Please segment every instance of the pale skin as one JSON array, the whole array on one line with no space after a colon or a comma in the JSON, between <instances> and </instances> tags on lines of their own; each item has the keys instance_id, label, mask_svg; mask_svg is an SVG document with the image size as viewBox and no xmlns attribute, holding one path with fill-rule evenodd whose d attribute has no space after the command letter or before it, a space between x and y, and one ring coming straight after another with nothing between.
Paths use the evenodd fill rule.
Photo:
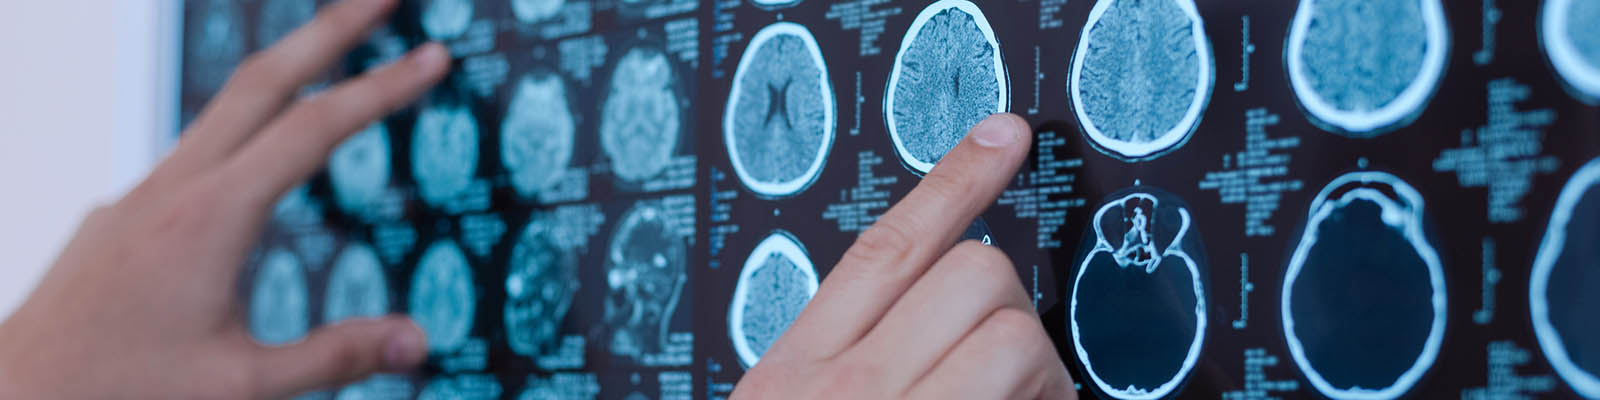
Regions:
<instances>
[{"instance_id":1,"label":"pale skin","mask_svg":"<svg viewBox=\"0 0 1600 400\"><path fill-rule=\"evenodd\" d=\"M183 134L181 144L139 185L115 203L92 211L29 299L0 326L0 398L281 398L356 382L374 373L409 371L427 358L426 337L403 315L347 321L317 329L301 342L275 347L254 343L245 328L243 299L233 289L277 198L319 169L337 144L371 122L408 105L438 82L450 67L448 52L439 44L423 44L402 59L304 98L299 89L320 76L386 18L397 0L344 0L325 7L312 22L242 64L222 90ZM1004 189L1027 154L1032 134L1024 120L1004 113L983 121L903 200L863 233L825 280L803 314L735 388L734 399L792 398L1045 399L1075 398L1070 378L1004 253L974 242L957 243L960 233Z\"/></svg>"}]
</instances>

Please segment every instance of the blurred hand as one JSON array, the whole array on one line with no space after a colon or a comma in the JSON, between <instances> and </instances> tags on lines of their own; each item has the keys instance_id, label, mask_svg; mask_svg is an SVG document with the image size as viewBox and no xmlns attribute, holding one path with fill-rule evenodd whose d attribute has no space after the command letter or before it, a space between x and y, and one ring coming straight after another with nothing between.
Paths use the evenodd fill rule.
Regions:
<instances>
[{"instance_id":1,"label":"blurred hand","mask_svg":"<svg viewBox=\"0 0 1600 400\"><path fill-rule=\"evenodd\" d=\"M243 264L279 196L318 170L331 151L351 133L405 105L434 85L449 68L449 53L437 43L420 46L405 58L307 98L296 98L301 88L337 63L395 8L395 0L345 0L328 6L315 19L267 50L249 57L185 133L179 147L140 184L117 203L92 211L29 300L0 327L0 398L277 398L354 381L374 372L409 369L426 359L426 339L416 326L403 317L351 321L319 329L300 342L279 348L259 345L248 336L237 288Z\"/></svg>"},{"instance_id":2,"label":"blurred hand","mask_svg":"<svg viewBox=\"0 0 1600 400\"><path fill-rule=\"evenodd\" d=\"M905 198L864 231L825 280L798 319L747 374L734 390L734 399L874 399L897 398L936 399L1052 399L1075 398L1070 379L1005 253L973 241L955 243L965 229L1004 189L1029 151L1032 134L1025 121L1015 115L1001 114L984 120Z\"/></svg>"}]
</instances>

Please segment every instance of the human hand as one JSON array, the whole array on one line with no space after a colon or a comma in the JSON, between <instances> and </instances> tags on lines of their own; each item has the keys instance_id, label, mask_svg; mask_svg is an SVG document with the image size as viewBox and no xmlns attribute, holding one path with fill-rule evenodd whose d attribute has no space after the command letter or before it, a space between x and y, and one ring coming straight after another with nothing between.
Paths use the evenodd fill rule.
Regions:
<instances>
[{"instance_id":1,"label":"human hand","mask_svg":"<svg viewBox=\"0 0 1600 400\"><path fill-rule=\"evenodd\" d=\"M858 399L905 398L997 398L1048 399L1075 398L1071 380L1023 289L1008 258L1000 251L971 240L955 244L963 231L1006 187L1030 149L1031 131L1021 118L1005 113L984 119L958 146L946 155L915 189L862 234L840 260L796 321L737 385L732 398Z\"/></svg>"},{"instance_id":2,"label":"human hand","mask_svg":"<svg viewBox=\"0 0 1600 400\"><path fill-rule=\"evenodd\" d=\"M270 216L270 208L283 193L314 173L343 138L411 101L434 85L450 66L447 51L437 43L421 46L403 59L306 98L297 98L300 88L317 77L359 43L395 6L395 0L346 0L327 6L316 18L269 49L248 58L184 134L181 144L139 185L114 204L93 210L30 298L0 328L0 398L277 398L354 381L374 372L409 369L425 360L427 350L423 333L405 317L353 321L321 328L299 343L270 348L253 342L245 328L241 300L235 291L242 265Z\"/></svg>"}]
</instances>

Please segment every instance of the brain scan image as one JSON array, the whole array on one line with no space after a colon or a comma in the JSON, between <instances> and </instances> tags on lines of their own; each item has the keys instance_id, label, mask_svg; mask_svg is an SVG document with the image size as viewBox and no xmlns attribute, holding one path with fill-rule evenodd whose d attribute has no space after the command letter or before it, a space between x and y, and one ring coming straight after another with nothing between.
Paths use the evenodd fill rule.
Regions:
<instances>
[{"instance_id":1,"label":"brain scan image","mask_svg":"<svg viewBox=\"0 0 1600 400\"><path fill-rule=\"evenodd\" d=\"M429 38L436 40L454 39L460 36L469 28L474 12L474 0L424 0L421 19L422 28Z\"/></svg>"},{"instance_id":2,"label":"brain scan image","mask_svg":"<svg viewBox=\"0 0 1600 400\"><path fill-rule=\"evenodd\" d=\"M765 27L753 37L736 70L723 122L725 142L737 176L746 187L761 195L778 197L796 194L811 184L820 173L834 139L835 100L824 60L815 39L807 28L796 23L780 22Z\"/></svg>"},{"instance_id":3,"label":"brain scan image","mask_svg":"<svg viewBox=\"0 0 1600 400\"><path fill-rule=\"evenodd\" d=\"M610 240L605 258L607 293L604 305L606 321L611 324L611 336L608 341L611 352L616 355L634 357L659 352L663 346L670 321L676 309L687 274L687 246L660 208L652 204L642 203L635 206L620 220Z\"/></svg>"},{"instance_id":4,"label":"brain scan image","mask_svg":"<svg viewBox=\"0 0 1600 400\"><path fill-rule=\"evenodd\" d=\"M1301 0L1289 32L1286 60L1291 85L1300 103L1310 115L1326 129L1353 137L1369 137L1384 133L1385 129L1408 123L1420 113L1434 92L1446 66L1449 41L1446 23L1440 0Z\"/></svg>"},{"instance_id":5,"label":"brain scan image","mask_svg":"<svg viewBox=\"0 0 1600 400\"><path fill-rule=\"evenodd\" d=\"M316 14L317 6L314 0L265 0L259 12L260 18L256 27L256 46L263 49L269 47L288 34L302 25L310 21Z\"/></svg>"},{"instance_id":6,"label":"brain scan image","mask_svg":"<svg viewBox=\"0 0 1600 400\"><path fill-rule=\"evenodd\" d=\"M435 353L445 353L453 351L465 343L471 330L478 295L473 285L472 272L461 249L451 240L443 239L432 244L423 254L412 277L411 290L408 306L410 315L426 334L430 350Z\"/></svg>"},{"instance_id":7,"label":"brain scan image","mask_svg":"<svg viewBox=\"0 0 1600 400\"><path fill-rule=\"evenodd\" d=\"M466 106L431 106L423 109L417 118L413 135L411 155L413 159L412 170L420 196L424 202L435 207L443 207L463 192L471 185L478 161L478 127L475 118Z\"/></svg>"},{"instance_id":8,"label":"brain scan image","mask_svg":"<svg viewBox=\"0 0 1600 400\"><path fill-rule=\"evenodd\" d=\"M390 308L387 279L382 264L373 248L363 243L353 243L346 246L334 262L333 268L327 282L326 294L323 300L323 320L329 322L339 321L353 318L378 317L387 314Z\"/></svg>"},{"instance_id":9,"label":"brain scan image","mask_svg":"<svg viewBox=\"0 0 1600 400\"><path fill-rule=\"evenodd\" d=\"M1282 285L1281 318L1293 360L1318 392L1333 399L1391 399L1405 394L1435 361L1443 337L1446 315L1445 279L1439 256L1423 232L1423 200L1419 192L1400 179L1384 172L1355 172L1337 178L1319 193L1311 205L1306 227L1292 256Z\"/></svg>"},{"instance_id":10,"label":"brain scan image","mask_svg":"<svg viewBox=\"0 0 1600 400\"><path fill-rule=\"evenodd\" d=\"M658 176L666 167L677 146L681 128L681 111L675 86L676 73L666 53L646 46L630 49L618 60L611 76L610 87L602 106L600 126L601 146L612 162L613 174L627 182L638 182Z\"/></svg>"},{"instance_id":11,"label":"brain scan image","mask_svg":"<svg viewBox=\"0 0 1600 400\"><path fill-rule=\"evenodd\" d=\"M1007 111L1009 104L1009 82L994 32L978 6L968 0L941 0L931 4L917 15L901 43L892 68L884 108L888 131L902 161L918 173L926 173L963 138L969 129L989 115Z\"/></svg>"},{"instance_id":12,"label":"brain scan image","mask_svg":"<svg viewBox=\"0 0 1600 400\"><path fill-rule=\"evenodd\" d=\"M371 125L347 139L331 155L327 166L329 180L335 202L340 209L353 215L371 217L375 207L381 200L389 184L391 169L389 133L384 124L380 122Z\"/></svg>"},{"instance_id":13,"label":"brain scan image","mask_svg":"<svg viewBox=\"0 0 1600 400\"><path fill-rule=\"evenodd\" d=\"M745 262L738 279L729 313L730 336L742 364L747 368L755 365L766 351L788 328L815 294L819 284L819 278L809 257L799 242L788 233L779 231L770 235L757 245Z\"/></svg>"},{"instance_id":14,"label":"brain scan image","mask_svg":"<svg viewBox=\"0 0 1600 400\"><path fill-rule=\"evenodd\" d=\"M518 20L524 23L534 23L546 21L558 15L563 5L565 5L565 0L510 0L511 6L513 13Z\"/></svg>"},{"instance_id":15,"label":"brain scan image","mask_svg":"<svg viewBox=\"0 0 1600 400\"><path fill-rule=\"evenodd\" d=\"M1214 82L1213 59L1202 21L1192 0L1103 0L1096 3L1085 26L1071 63L1069 91L1075 113L1089 139L1100 151L1125 160L1143 160L1156 157L1185 143L1195 130L1208 103Z\"/></svg>"},{"instance_id":16,"label":"brain scan image","mask_svg":"<svg viewBox=\"0 0 1600 400\"><path fill-rule=\"evenodd\" d=\"M410 400L413 395L413 386L404 376L396 375L375 375L369 379L341 388L334 396L334 400Z\"/></svg>"},{"instance_id":17,"label":"brain scan image","mask_svg":"<svg viewBox=\"0 0 1600 400\"><path fill-rule=\"evenodd\" d=\"M241 62L247 51L244 34L244 20L238 8L231 0L187 1L188 23L185 27L184 60L185 85L201 92L211 93L219 91L237 64Z\"/></svg>"},{"instance_id":18,"label":"brain scan image","mask_svg":"<svg viewBox=\"0 0 1600 400\"><path fill-rule=\"evenodd\" d=\"M1600 315L1594 311L1600 304L1600 292L1593 289L1600 286L1600 249L1594 245L1600 238L1600 185L1600 159L1592 160L1573 175L1560 194L1535 260L1531 276L1529 294L1531 317L1540 348L1555 370L1579 395L1588 398L1600 398L1600 329Z\"/></svg>"},{"instance_id":19,"label":"brain scan image","mask_svg":"<svg viewBox=\"0 0 1600 400\"><path fill-rule=\"evenodd\" d=\"M518 82L501 128L501 159L510 175L510 182L518 194L524 197L532 197L554 184L566 169L573 156L576 124L567 84L559 75L545 73L526 76Z\"/></svg>"},{"instance_id":20,"label":"brain scan image","mask_svg":"<svg viewBox=\"0 0 1600 400\"><path fill-rule=\"evenodd\" d=\"M305 337L311 324L309 312L310 307L306 276L299 260L287 250L275 249L266 253L258 267L250 297L249 311L249 330L256 341L269 345L287 344Z\"/></svg>"},{"instance_id":21,"label":"brain scan image","mask_svg":"<svg viewBox=\"0 0 1600 400\"><path fill-rule=\"evenodd\" d=\"M758 7L770 9L783 8L790 7L799 4L802 0L751 0L753 4L757 5Z\"/></svg>"},{"instance_id":22,"label":"brain scan image","mask_svg":"<svg viewBox=\"0 0 1600 400\"><path fill-rule=\"evenodd\" d=\"M503 311L507 341L514 352L527 356L538 356L552 353L557 344L559 331L580 285L577 275L578 264L576 256L571 250L560 246L548 219L534 219L523 231L513 248L505 284L507 298Z\"/></svg>"},{"instance_id":23,"label":"brain scan image","mask_svg":"<svg viewBox=\"0 0 1600 400\"><path fill-rule=\"evenodd\" d=\"M1076 355L1096 388L1110 397L1121 399L1159 399L1171 394L1186 379L1198 361L1207 326L1206 292L1202 270L1206 268L1199 233L1195 231L1188 209L1175 197L1155 189L1138 188L1102 206L1096 213L1085 246L1091 246L1079 263L1070 301L1070 329Z\"/></svg>"},{"instance_id":24,"label":"brain scan image","mask_svg":"<svg viewBox=\"0 0 1600 400\"><path fill-rule=\"evenodd\" d=\"M1550 63L1567 84L1589 101L1600 102L1600 2L1589 0L1546 0L1541 15L1540 36Z\"/></svg>"},{"instance_id":25,"label":"brain scan image","mask_svg":"<svg viewBox=\"0 0 1600 400\"><path fill-rule=\"evenodd\" d=\"M558 375L550 378L536 378L530 377L523 389L515 399L521 400L574 400L595 399L599 387L580 379L569 379L575 377Z\"/></svg>"}]
</instances>

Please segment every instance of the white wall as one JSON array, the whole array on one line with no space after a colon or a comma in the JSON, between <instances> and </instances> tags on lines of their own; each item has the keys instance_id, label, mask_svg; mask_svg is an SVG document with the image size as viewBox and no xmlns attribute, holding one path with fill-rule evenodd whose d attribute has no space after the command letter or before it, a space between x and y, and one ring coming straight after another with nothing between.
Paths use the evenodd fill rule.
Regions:
<instances>
[{"instance_id":1,"label":"white wall","mask_svg":"<svg viewBox=\"0 0 1600 400\"><path fill-rule=\"evenodd\" d=\"M83 214L95 205L115 200L144 174L157 155L159 132L171 132L171 75L162 71L174 66L171 56L176 47L166 45L177 29L177 1L145 0L0 0L0 111L0 227L0 248L6 256L0 264L0 319L9 314L25 297L75 229Z\"/></svg>"}]
</instances>

